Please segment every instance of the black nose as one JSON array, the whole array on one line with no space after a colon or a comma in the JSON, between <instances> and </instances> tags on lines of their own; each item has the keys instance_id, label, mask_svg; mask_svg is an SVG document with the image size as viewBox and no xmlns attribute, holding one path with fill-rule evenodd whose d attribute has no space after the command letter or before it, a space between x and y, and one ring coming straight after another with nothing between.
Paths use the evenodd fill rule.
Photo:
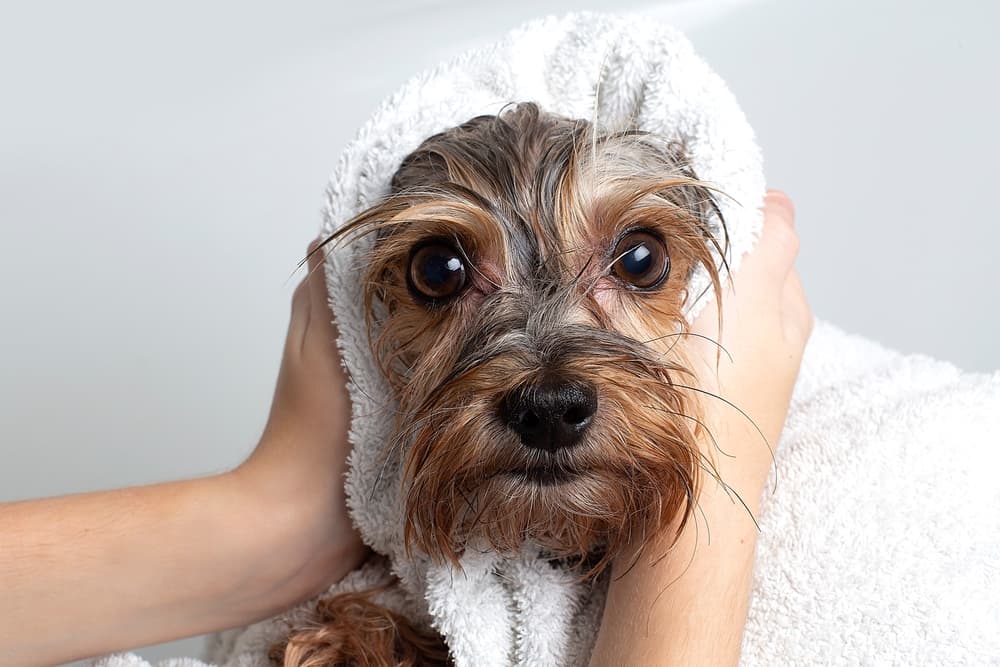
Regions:
<instances>
[{"instance_id":1,"label":"black nose","mask_svg":"<svg viewBox=\"0 0 1000 667\"><path fill-rule=\"evenodd\" d=\"M523 444L528 447L552 451L575 444L590 425L597 408L597 395L593 387L583 383L572 382L557 382L522 387L511 392L505 397L501 410L501 417L520 437Z\"/></svg>"}]
</instances>

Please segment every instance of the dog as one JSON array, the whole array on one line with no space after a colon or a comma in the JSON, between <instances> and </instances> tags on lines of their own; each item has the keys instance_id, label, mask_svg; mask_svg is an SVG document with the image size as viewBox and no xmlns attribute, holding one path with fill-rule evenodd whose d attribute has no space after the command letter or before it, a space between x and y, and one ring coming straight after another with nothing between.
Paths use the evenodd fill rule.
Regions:
<instances>
[{"instance_id":1,"label":"dog","mask_svg":"<svg viewBox=\"0 0 1000 667\"><path fill-rule=\"evenodd\" d=\"M603 133L589 121L558 116L527 102L473 119L429 138L403 160L384 199L344 225L322 245L375 235L365 268L364 287L371 351L400 405L393 438L385 447L402 453L407 548L453 564L472 545L512 554L529 540L549 558L568 564L583 578L595 577L629 549L666 530L679 534L691 515L701 482L714 468L696 444L705 436L697 389L678 342L688 333L683 311L692 272L702 266L718 294L729 245L714 189L697 179L681 146L635 129ZM448 665L448 651L442 639L376 603L367 592L340 595L321 602L317 623L294 631L270 651L273 662L289 667L320 665Z\"/></svg>"}]
</instances>

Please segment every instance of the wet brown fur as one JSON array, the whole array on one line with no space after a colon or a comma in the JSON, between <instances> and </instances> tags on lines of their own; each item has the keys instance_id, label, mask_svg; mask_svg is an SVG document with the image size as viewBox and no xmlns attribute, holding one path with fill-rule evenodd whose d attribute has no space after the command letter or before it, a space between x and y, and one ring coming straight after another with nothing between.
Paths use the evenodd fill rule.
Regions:
<instances>
[{"instance_id":1,"label":"wet brown fur","mask_svg":"<svg viewBox=\"0 0 1000 667\"><path fill-rule=\"evenodd\" d=\"M354 593L345 593L317 602L313 620L307 626L297 628L286 640L271 646L269 657L273 663L303 667L327 667L343 665L363 665L367 667L428 667L448 665L448 651L438 636L431 632L416 629L402 616L373 601L372 596L377 590Z\"/></svg>"},{"instance_id":2,"label":"wet brown fur","mask_svg":"<svg viewBox=\"0 0 1000 667\"><path fill-rule=\"evenodd\" d=\"M718 292L726 229L710 189L695 178L680 147L635 130L601 133L591 123L547 114L533 104L521 104L495 116L481 116L430 138L401 163L385 200L345 224L328 242L375 234L364 283L372 350L398 398L399 417L385 456L403 456L406 547L455 564L467 547L486 548L511 554L530 541L547 557L574 564L582 578L595 576L628 547L668 528L679 533L691 515L702 473L714 470L695 442L702 433L693 379L675 345L687 331L682 312L691 273L701 264ZM446 651L440 637L430 644L403 619L360 594L344 594L325 602L318 626L295 631L271 656L285 666L439 664ZM599 396L595 418L580 444L550 453L522 446L516 434L496 415L507 392L553 379L594 384ZM416 300L405 279L412 250L422 242L445 238L464 254L470 286L458 297L443 304ZM672 267L665 283L649 292L631 289L611 273L615 241L636 227L653 232L665 242ZM542 485L525 477L522 471L538 465L569 476L568 481Z\"/></svg>"}]
</instances>

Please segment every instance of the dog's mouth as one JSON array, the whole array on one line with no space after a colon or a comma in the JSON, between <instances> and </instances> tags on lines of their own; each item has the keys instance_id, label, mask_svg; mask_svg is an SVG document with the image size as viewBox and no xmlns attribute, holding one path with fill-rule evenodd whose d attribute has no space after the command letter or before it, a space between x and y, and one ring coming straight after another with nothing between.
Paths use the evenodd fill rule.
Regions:
<instances>
[{"instance_id":1,"label":"dog's mouth","mask_svg":"<svg viewBox=\"0 0 1000 667\"><path fill-rule=\"evenodd\" d=\"M542 486L552 486L567 483L573 481L581 476L581 471L563 466L551 465L537 465L511 471L510 474L524 481Z\"/></svg>"}]
</instances>

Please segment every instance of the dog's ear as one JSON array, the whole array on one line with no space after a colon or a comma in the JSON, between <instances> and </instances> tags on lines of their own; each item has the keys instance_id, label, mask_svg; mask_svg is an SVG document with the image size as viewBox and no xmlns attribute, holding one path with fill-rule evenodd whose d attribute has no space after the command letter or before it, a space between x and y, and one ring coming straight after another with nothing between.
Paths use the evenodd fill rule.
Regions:
<instances>
[{"instance_id":1,"label":"dog's ear","mask_svg":"<svg viewBox=\"0 0 1000 667\"><path fill-rule=\"evenodd\" d=\"M386 589L386 586L355 593L344 593L316 602L314 619L292 630L288 637L270 647L269 658L276 667L346 666L445 667L452 664L447 646L439 635L431 631L416 628L406 618L374 601L372 595Z\"/></svg>"}]
</instances>

